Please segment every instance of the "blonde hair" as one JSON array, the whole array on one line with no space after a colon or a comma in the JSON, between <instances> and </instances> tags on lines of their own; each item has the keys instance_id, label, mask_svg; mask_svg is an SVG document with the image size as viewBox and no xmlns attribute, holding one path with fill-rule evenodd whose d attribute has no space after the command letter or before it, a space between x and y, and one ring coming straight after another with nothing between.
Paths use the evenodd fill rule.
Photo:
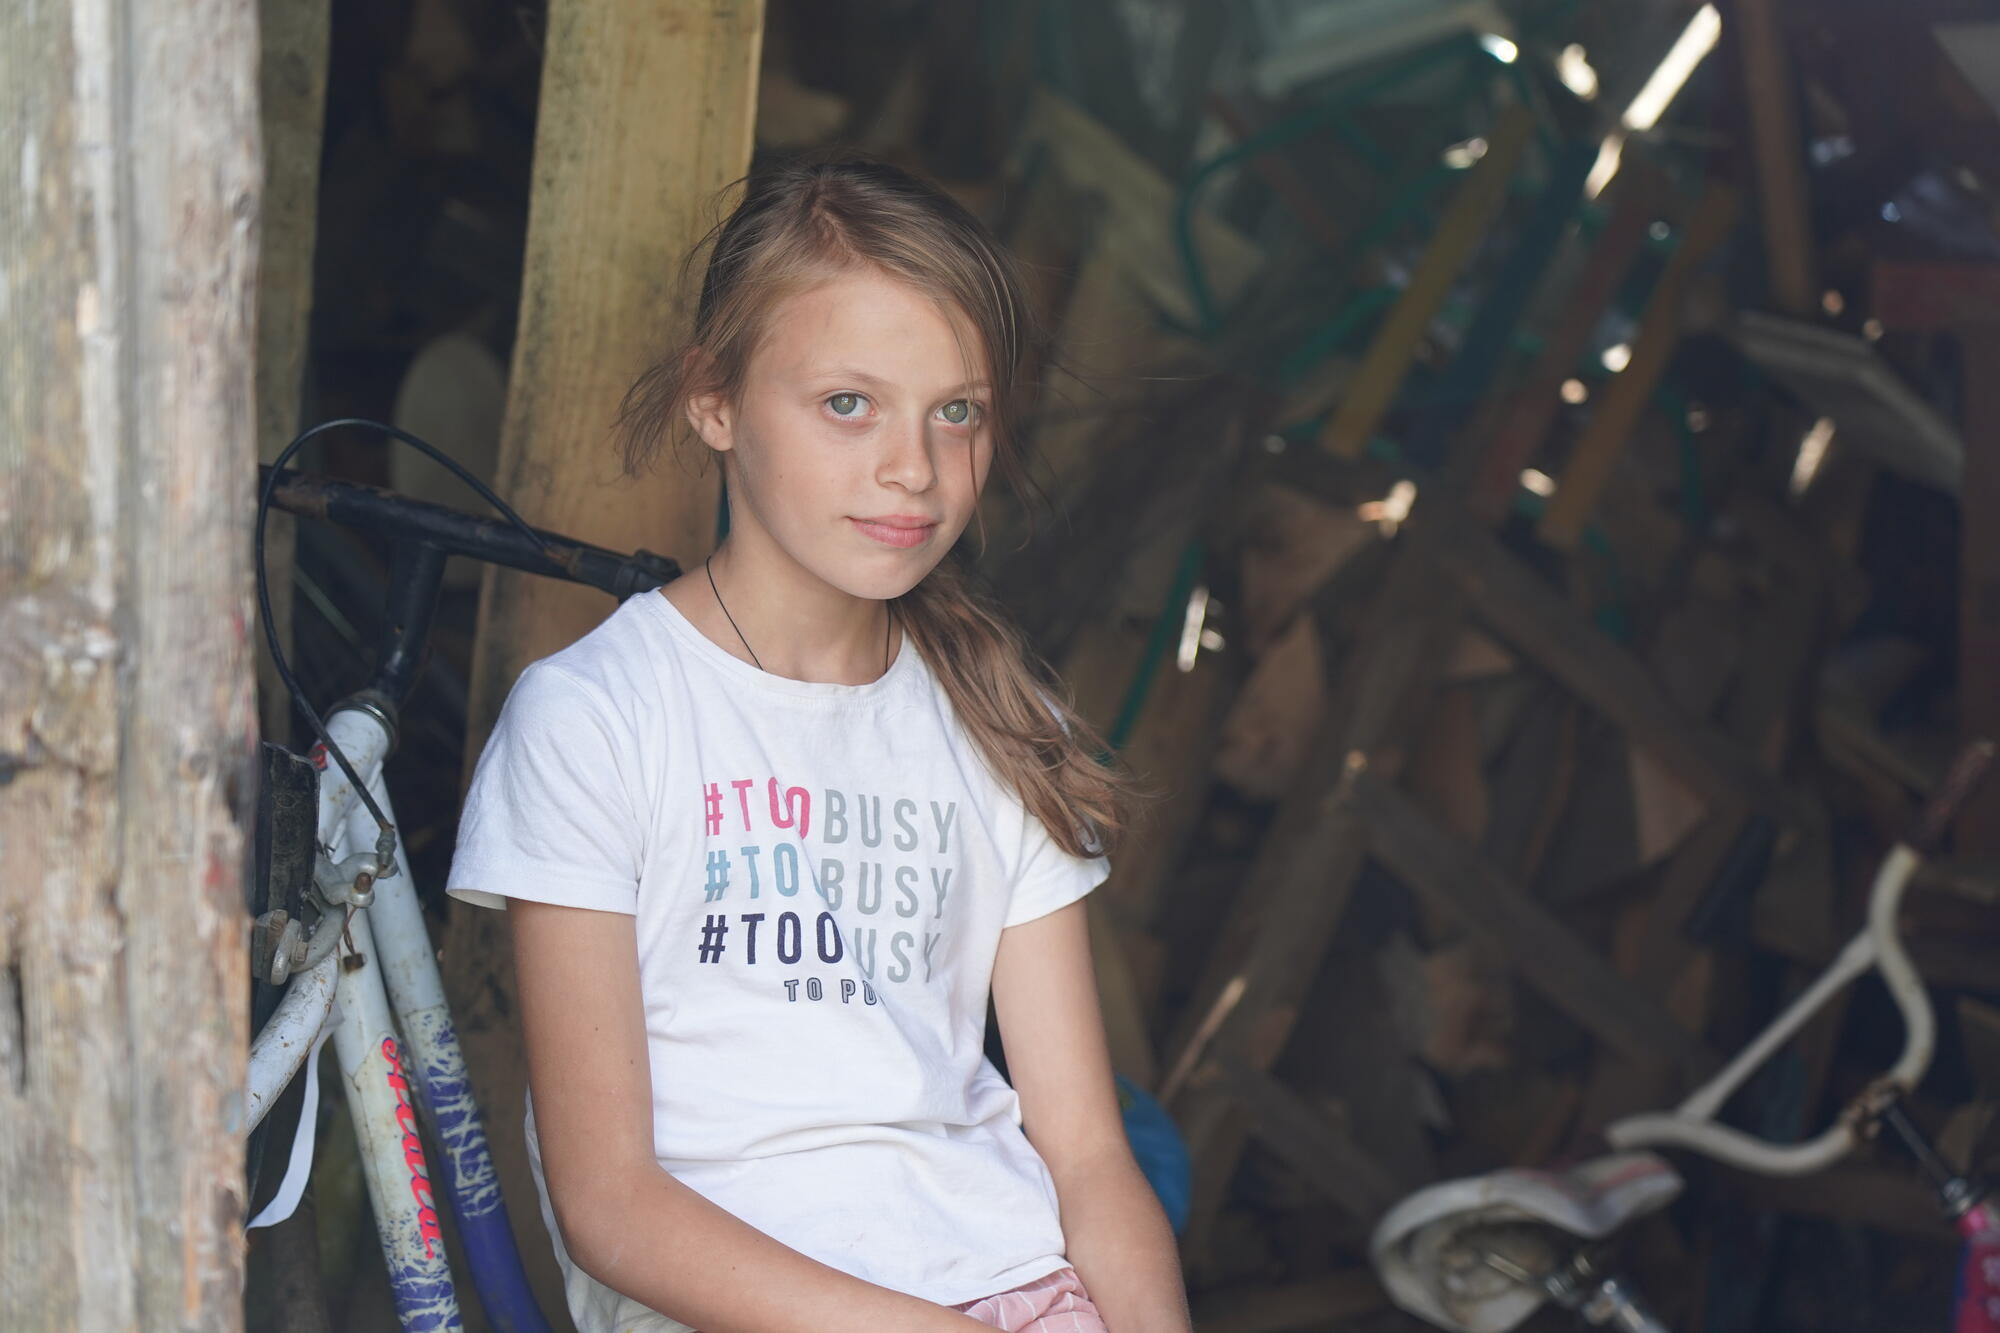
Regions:
<instances>
[{"instance_id":1,"label":"blonde hair","mask_svg":"<svg viewBox=\"0 0 2000 1333\"><path fill-rule=\"evenodd\" d=\"M994 465L1018 493L1031 489L1019 434L1031 361L1044 351L1016 264L975 218L943 190L895 166L857 155L791 158L751 174L740 203L688 257L708 256L692 329L685 342L655 363L627 390L618 419L628 474L642 472L663 447L686 439L685 403L710 392L736 402L767 316L780 299L842 268L873 267L958 310L977 333L988 358ZM1134 787L1100 736L1077 712L1050 669L1003 610L949 556L892 605L996 779L1014 791L1063 849L1078 856L1109 852L1123 828Z\"/></svg>"}]
</instances>

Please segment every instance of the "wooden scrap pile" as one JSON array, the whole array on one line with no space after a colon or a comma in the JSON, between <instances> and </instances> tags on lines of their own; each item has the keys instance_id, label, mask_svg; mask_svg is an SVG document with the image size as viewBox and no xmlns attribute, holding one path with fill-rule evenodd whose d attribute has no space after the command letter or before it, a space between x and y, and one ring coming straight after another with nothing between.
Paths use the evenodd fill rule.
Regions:
<instances>
[{"instance_id":1,"label":"wooden scrap pile","mask_svg":"<svg viewBox=\"0 0 2000 1333\"><path fill-rule=\"evenodd\" d=\"M1005 179L1018 251L1070 279L1050 291L1066 352L1096 357L1099 380L1052 396L1039 440L1063 518L990 569L1092 715L1160 794L1094 905L1101 982L1119 1066L1168 1105L1193 1152L1196 1196L1184 1247L1202 1329L1414 1326L1387 1303L1365 1266L1367 1233L1389 1203L1432 1181L1589 1154L1609 1121L1673 1102L1723 1063L1829 960L1858 924L1874 865L1939 775L1955 743L1948 624L1884 613L1914 563L1882 540L1951 502L1902 480L1913 460L1824 447L1823 385L1782 384L1753 350L1722 274L1760 258L1737 188L1635 149L1603 198L1585 204L1581 153L1501 97L1482 128L1483 159L1435 197L1435 224L1353 261L1347 291L1374 267L1402 274L1331 363L1287 380L1273 324L1297 320L1301 292L1340 293L1324 246L1232 213L1192 228L1222 326L1206 330L1169 230L1186 198L1072 102L1038 89ZM1758 1181L1688 1160L1692 1201L1644 1227L1636 1262L1679 1327L1730 1328L1729 1302L1804 1319L1796 1275L1836 1251L1867 1252L1872 1269L1850 1309L1943 1307L1954 1244L1917 1172L1888 1150L1799 1181ZM2000 959L1993 873L1970 854L1925 875L1906 925L1951 1033L1917 1107L1963 1164L1978 1153L2000 1075L1990 1051ZM1812 1133L1893 1059L1900 1030L1879 992L1842 1000L1730 1108L1729 1118L1781 1139ZM1299 157L1243 161L1304 235ZM1880 385L1905 382L1882 351L1850 335ZM1949 582L1960 555L1944 537L1929 576Z\"/></svg>"}]
</instances>

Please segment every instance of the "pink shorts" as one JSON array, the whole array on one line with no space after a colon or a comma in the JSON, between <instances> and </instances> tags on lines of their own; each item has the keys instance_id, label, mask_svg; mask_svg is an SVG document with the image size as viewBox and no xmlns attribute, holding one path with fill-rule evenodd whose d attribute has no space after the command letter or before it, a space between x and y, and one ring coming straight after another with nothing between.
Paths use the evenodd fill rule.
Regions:
<instances>
[{"instance_id":1,"label":"pink shorts","mask_svg":"<svg viewBox=\"0 0 2000 1333\"><path fill-rule=\"evenodd\" d=\"M1022 1286L957 1305L955 1309L1006 1333L1106 1333L1106 1326L1072 1267L1065 1267Z\"/></svg>"}]
</instances>

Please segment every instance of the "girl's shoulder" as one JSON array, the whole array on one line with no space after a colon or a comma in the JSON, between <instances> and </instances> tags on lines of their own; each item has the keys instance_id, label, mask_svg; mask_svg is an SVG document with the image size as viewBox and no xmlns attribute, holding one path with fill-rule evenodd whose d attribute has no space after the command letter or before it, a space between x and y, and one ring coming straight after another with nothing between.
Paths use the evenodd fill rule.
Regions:
<instances>
[{"instance_id":1,"label":"girl's shoulder","mask_svg":"<svg viewBox=\"0 0 2000 1333\"><path fill-rule=\"evenodd\" d=\"M678 670L671 635L662 633L646 600L660 598L656 590L630 595L589 631L567 645L528 664L515 683L514 692L540 701L557 694L579 694L598 706L623 715L630 722L632 711L658 693L660 672Z\"/></svg>"}]
</instances>

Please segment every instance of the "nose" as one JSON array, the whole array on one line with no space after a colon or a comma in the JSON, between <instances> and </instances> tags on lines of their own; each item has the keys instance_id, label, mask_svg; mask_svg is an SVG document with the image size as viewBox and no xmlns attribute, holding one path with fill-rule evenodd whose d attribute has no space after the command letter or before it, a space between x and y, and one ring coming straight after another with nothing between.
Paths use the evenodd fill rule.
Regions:
<instances>
[{"instance_id":1,"label":"nose","mask_svg":"<svg viewBox=\"0 0 2000 1333\"><path fill-rule=\"evenodd\" d=\"M936 484L937 476L928 421L920 418L902 423L882 434L883 448L878 467L878 480L886 485L894 486L914 494L926 491Z\"/></svg>"}]
</instances>

